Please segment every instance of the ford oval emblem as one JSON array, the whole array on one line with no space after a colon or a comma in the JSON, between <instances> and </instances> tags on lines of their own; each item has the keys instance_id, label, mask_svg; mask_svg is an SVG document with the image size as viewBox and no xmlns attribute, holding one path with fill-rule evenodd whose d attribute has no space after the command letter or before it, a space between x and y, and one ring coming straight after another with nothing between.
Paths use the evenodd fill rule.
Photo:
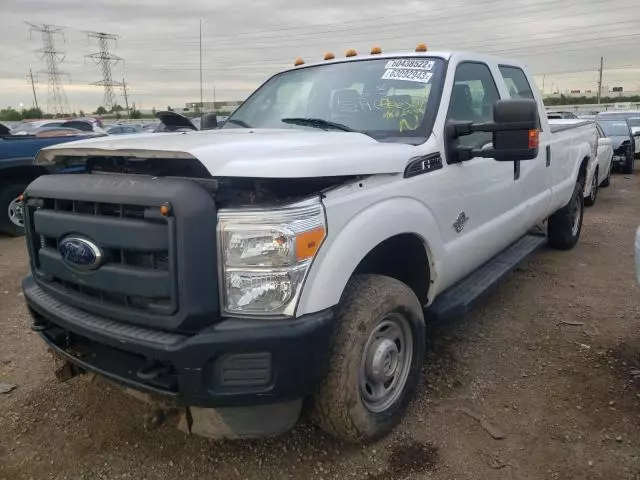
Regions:
<instances>
[{"instance_id":1,"label":"ford oval emblem","mask_svg":"<svg viewBox=\"0 0 640 480\"><path fill-rule=\"evenodd\" d=\"M103 254L100 248L94 243L84 238L76 237L68 237L59 242L58 250L63 260L69 265L75 268L83 270L93 270L99 267L103 261Z\"/></svg>"}]
</instances>

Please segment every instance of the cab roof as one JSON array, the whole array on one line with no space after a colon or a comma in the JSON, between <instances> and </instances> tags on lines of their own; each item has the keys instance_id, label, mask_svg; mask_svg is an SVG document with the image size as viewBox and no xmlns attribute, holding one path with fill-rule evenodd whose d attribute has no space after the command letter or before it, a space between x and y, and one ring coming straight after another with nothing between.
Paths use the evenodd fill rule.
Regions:
<instances>
[{"instance_id":1,"label":"cab roof","mask_svg":"<svg viewBox=\"0 0 640 480\"><path fill-rule=\"evenodd\" d=\"M516 60L473 52L461 51L418 51L394 51L375 54L371 54L368 52L363 52L353 56L338 57L328 60L323 60L322 57L316 62L304 63L297 66L293 66L285 71L296 70L314 66L339 63L356 62L377 59L408 58L439 58L448 61L456 57L462 57L466 59L502 64L506 64L512 66L525 67L523 63Z\"/></svg>"}]
</instances>

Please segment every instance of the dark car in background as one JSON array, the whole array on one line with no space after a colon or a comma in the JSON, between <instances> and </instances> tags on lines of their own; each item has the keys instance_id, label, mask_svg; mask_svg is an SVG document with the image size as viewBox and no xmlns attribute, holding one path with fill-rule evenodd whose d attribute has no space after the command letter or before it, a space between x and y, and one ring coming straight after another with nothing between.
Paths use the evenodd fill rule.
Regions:
<instances>
[{"instance_id":1,"label":"dark car in background","mask_svg":"<svg viewBox=\"0 0 640 480\"><path fill-rule=\"evenodd\" d=\"M56 122L23 122L22 128L16 134L6 126L0 124L0 233L4 233L14 236L21 236L24 232L23 209L21 195L28 184L39 176L50 173L49 169L34 164L34 158L41 149L56 144L105 135L95 131L93 125L83 120L69 122L65 121L61 125ZM28 129L28 133L23 130Z\"/></svg>"},{"instance_id":2,"label":"dark car in background","mask_svg":"<svg viewBox=\"0 0 640 480\"><path fill-rule=\"evenodd\" d=\"M635 158L640 158L640 111L630 111L615 111L601 112L596 116L596 120L617 120L626 119L631 129L632 133L636 139L634 152Z\"/></svg>"},{"instance_id":3,"label":"dark car in background","mask_svg":"<svg viewBox=\"0 0 640 480\"><path fill-rule=\"evenodd\" d=\"M635 140L630 126L627 120L623 118L619 119L597 118L597 122L607 136L612 139L613 155L613 164L617 167L624 173L633 173L634 169L634 162Z\"/></svg>"}]
</instances>

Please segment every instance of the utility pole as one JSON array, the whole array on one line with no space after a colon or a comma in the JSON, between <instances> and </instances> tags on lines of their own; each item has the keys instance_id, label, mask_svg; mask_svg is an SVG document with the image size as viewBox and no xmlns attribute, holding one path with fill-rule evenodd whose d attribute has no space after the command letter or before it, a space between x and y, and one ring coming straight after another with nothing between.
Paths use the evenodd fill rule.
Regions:
<instances>
[{"instance_id":1,"label":"utility pole","mask_svg":"<svg viewBox=\"0 0 640 480\"><path fill-rule=\"evenodd\" d=\"M131 118L130 115L128 100L128 97L126 87L126 83L124 78L123 77L122 82L123 92L125 100L125 106L127 114L127 117Z\"/></svg>"},{"instance_id":2,"label":"utility pole","mask_svg":"<svg viewBox=\"0 0 640 480\"><path fill-rule=\"evenodd\" d=\"M92 59L97 65L101 67L103 79L100 81L92 83L91 85L100 86L104 86L104 94L103 105L108 111L116 105L116 98L112 87L120 87L120 83L113 80L112 75L111 67L124 59L110 53L110 46L109 42L117 40L118 36L111 34L99 32L87 32L88 40L93 39L97 40L98 46L100 51L87 55L86 58Z\"/></svg>"},{"instance_id":3,"label":"utility pole","mask_svg":"<svg viewBox=\"0 0 640 480\"><path fill-rule=\"evenodd\" d=\"M597 104L601 103L602 84L603 68L603 57L601 57L600 61L599 78L598 85L597 100Z\"/></svg>"},{"instance_id":4,"label":"utility pole","mask_svg":"<svg viewBox=\"0 0 640 480\"><path fill-rule=\"evenodd\" d=\"M545 79L546 75L547 74L543 75L542 82L542 93L544 96L545 90Z\"/></svg>"},{"instance_id":5,"label":"utility pole","mask_svg":"<svg viewBox=\"0 0 640 480\"><path fill-rule=\"evenodd\" d=\"M203 113L203 85L202 62L202 20L200 20L199 25L200 29L199 30L199 63L200 85L200 115L202 119Z\"/></svg>"},{"instance_id":6,"label":"utility pole","mask_svg":"<svg viewBox=\"0 0 640 480\"><path fill-rule=\"evenodd\" d=\"M39 107L37 99L37 97L35 89L34 77L33 76L32 69L30 69L29 74L32 88L34 99L35 106L37 110L40 110Z\"/></svg>"},{"instance_id":7,"label":"utility pole","mask_svg":"<svg viewBox=\"0 0 640 480\"><path fill-rule=\"evenodd\" d=\"M41 54L41 59L45 61L47 66L48 86L47 111L54 114L59 115L70 113L69 103L63 87L61 77L66 73L59 70L59 65L64 61L65 57L64 53L56 49L54 40L56 36L61 36L64 42L63 27L46 24L37 25L27 22L30 27L30 32L37 32L42 34L43 47L36 52Z\"/></svg>"}]
</instances>

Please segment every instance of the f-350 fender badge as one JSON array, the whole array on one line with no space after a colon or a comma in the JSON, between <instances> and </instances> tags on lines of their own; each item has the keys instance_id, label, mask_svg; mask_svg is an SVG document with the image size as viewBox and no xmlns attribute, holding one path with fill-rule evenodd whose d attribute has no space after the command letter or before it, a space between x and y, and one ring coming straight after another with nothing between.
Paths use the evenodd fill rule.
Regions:
<instances>
[{"instance_id":1,"label":"f-350 fender badge","mask_svg":"<svg viewBox=\"0 0 640 480\"><path fill-rule=\"evenodd\" d=\"M469 219L469 218L464 211L461 211L452 226L456 233L461 233L464 228L466 223Z\"/></svg>"}]
</instances>

